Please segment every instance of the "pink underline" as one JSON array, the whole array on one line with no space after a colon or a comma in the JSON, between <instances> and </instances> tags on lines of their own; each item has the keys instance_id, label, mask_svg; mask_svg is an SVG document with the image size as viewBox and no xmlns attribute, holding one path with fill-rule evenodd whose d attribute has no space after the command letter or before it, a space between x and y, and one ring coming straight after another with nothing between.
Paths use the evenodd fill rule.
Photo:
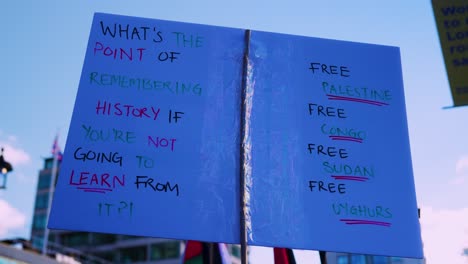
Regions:
<instances>
[{"instance_id":1,"label":"pink underline","mask_svg":"<svg viewBox=\"0 0 468 264\"><path fill-rule=\"evenodd\" d=\"M363 182L368 180L370 178L366 177L352 176L344 176L336 175L332 175L330 176L338 180L348 180L359 181Z\"/></svg>"},{"instance_id":2,"label":"pink underline","mask_svg":"<svg viewBox=\"0 0 468 264\"><path fill-rule=\"evenodd\" d=\"M333 135L329 136L332 140L338 140L353 141L355 142L362 143L362 139L352 137L344 136L331 136Z\"/></svg>"},{"instance_id":3,"label":"pink underline","mask_svg":"<svg viewBox=\"0 0 468 264\"><path fill-rule=\"evenodd\" d=\"M366 220L352 219L340 219L340 221L344 222L349 225L362 224L377 225L389 227L391 226L391 223L387 222L377 221Z\"/></svg>"},{"instance_id":4,"label":"pink underline","mask_svg":"<svg viewBox=\"0 0 468 264\"><path fill-rule=\"evenodd\" d=\"M83 191L85 192L102 193L106 194L106 191L112 191L112 189L100 188L91 188L81 187L77 187L77 189L85 190Z\"/></svg>"},{"instance_id":5,"label":"pink underline","mask_svg":"<svg viewBox=\"0 0 468 264\"><path fill-rule=\"evenodd\" d=\"M358 98L346 97L333 95L327 94L329 100L340 100L357 102L370 104L379 106L388 105L387 103L380 102L378 101L362 99Z\"/></svg>"},{"instance_id":6,"label":"pink underline","mask_svg":"<svg viewBox=\"0 0 468 264\"><path fill-rule=\"evenodd\" d=\"M102 191L106 191L111 192L112 190L113 189L101 188L97 188L81 187L75 187L78 189L83 190L87 190Z\"/></svg>"}]
</instances>

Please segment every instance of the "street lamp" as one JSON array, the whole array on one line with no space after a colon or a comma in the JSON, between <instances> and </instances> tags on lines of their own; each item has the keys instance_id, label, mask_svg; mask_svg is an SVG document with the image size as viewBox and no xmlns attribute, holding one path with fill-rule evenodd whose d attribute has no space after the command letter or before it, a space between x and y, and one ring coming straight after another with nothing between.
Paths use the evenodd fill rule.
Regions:
<instances>
[{"instance_id":1,"label":"street lamp","mask_svg":"<svg viewBox=\"0 0 468 264\"><path fill-rule=\"evenodd\" d=\"M5 149L1 148L0 159L0 178L3 178L3 183L4 184L0 185L0 189L6 189L7 174L13 170L12 165L8 162L6 162L3 156L3 152L4 150Z\"/></svg>"}]
</instances>

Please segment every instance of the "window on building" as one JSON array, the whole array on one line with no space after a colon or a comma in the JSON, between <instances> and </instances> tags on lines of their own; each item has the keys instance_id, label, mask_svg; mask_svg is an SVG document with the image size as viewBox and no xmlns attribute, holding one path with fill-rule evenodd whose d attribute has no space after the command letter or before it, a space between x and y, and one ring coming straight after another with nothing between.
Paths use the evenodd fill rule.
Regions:
<instances>
[{"instance_id":1,"label":"window on building","mask_svg":"<svg viewBox=\"0 0 468 264\"><path fill-rule=\"evenodd\" d=\"M117 236L112 234L97 233L93 233L92 236L92 241L93 245L98 245L109 244L113 243L117 241Z\"/></svg>"},{"instance_id":2,"label":"window on building","mask_svg":"<svg viewBox=\"0 0 468 264\"><path fill-rule=\"evenodd\" d=\"M89 238L89 233L83 232L73 232L75 233L66 234L62 235L61 240L63 245L69 247L75 247L77 246L88 245L89 241L88 236Z\"/></svg>"},{"instance_id":3,"label":"window on building","mask_svg":"<svg viewBox=\"0 0 468 264\"><path fill-rule=\"evenodd\" d=\"M49 235L49 237L48 241L54 243L56 242L56 237L52 235Z\"/></svg>"},{"instance_id":4,"label":"window on building","mask_svg":"<svg viewBox=\"0 0 468 264\"><path fill-rule=\"evenodd\" d=\"M169 242L165 243L160 243L151 245L151 260L156 260L169 259L178 258L180 255L180 243L178 242Z\"/></svg>"},{"instance_id":5,"label":"window on building","mask_svg":"<svg viewBox=\"0 0 468 264\"><path fill-rule=\"evenodd\" d=\"M147 256L147 251L146 246L141 246L139 247L123 248L121 251L121 262L124 263L130 263L142 261L146 261Z\"/></svg>"},{"instance_id":6,"label":"window on building","mask_svg":"<svg viewBox=\"0 0 468 264\"><path fill-rule=\"evenodd\" d=\"M341 255L343 256L338 256L337 259L337 264L346 264L350 263L348 261L348 256L345 256Z\"/></svg>"},{"instance_id":7,"label":"window on building","mask_svg":"<svg viewBox=\"0 0 468 264\"><path fill-rule=\"evenodd\" d=\"M48 193L44 193L36 196L36 200L35 207L37 209L46 209L48 206L48 200L49 196Z\"/></svg>"},{"instance_id":8,"label":"window on building","mask_svg":"<svg viewBox=\"0 0 468 264\"><path fill-rule=\"evenodd\" d=\"M38 229L42 230L45 229L46 223L46 215L35 215L34 220L33 218L33 223L32 228L37 230Z\"/></svg>"},{"instance_id":9,"label":"window on building","mask_svg":"<svg viewBox=\"0 0 468 264\"><path fill-rule=\"evenodd\" d=\"M384 256L373 256L373 264L388 264L389 262L389 258Z\"/></svg>"},{"instance_id":10,"label":"window on building","mask_svg":"<svg viewBox=\"0 0 468 264\"><path fill-rule=\"evenodd\" d=\"M40 249L42 249L43 245L43 237L39 237L35 236L37 237L32 237L32 244L33 248Z\"/></svg>"},{"instance_id":11,"label":"window on building","mask_svg":"<svg viewBox=\"0 0 468 264\"><path fill-rule=\"evenodd\" d=\"M230 248L231 255L239 258L241 257L241 250L239 246L235 245L231 245Z\"/></svg>"},{"instance_id":12,"label":"window on building","mask_svg":"<svg viewBox=\"0 0 468 264\"><path fill-rule=\"evenodd\" d=\"M49 174L43 174L45 175L40 175L38 183L38 189L46 189L50 187L51 177L51 175Z\"/></svg>"},{"instance_id":13,"label":"window on building","mask_svg":"<svg viewBox=\"0 0 468 264\"><path fill-rule=\"evenodd\" d=\"M365 255L351 255L351 264L366 264L366 259Z\"/></svg>"},{"instance_id":14,"label":"window on building","mask_svg":"<svg viewBox=\"0 0 468 264\"><path fill-rule=\"evenodd\" d=\"M51 169L53 166L53 160L52 158L48 158L47 160L46 158L44 165L44 169Z\"/></svg>"},{"instance_id":15,"label":"window on building","mask_svg":"<svg viewBox=\"0 0 468 264\"><path fill-rule=\"evenodd\" d=\"M404 259L400 257L391 257L391 262L389 262L393 264L404 263Z\"/></svg>"}]
</instances>

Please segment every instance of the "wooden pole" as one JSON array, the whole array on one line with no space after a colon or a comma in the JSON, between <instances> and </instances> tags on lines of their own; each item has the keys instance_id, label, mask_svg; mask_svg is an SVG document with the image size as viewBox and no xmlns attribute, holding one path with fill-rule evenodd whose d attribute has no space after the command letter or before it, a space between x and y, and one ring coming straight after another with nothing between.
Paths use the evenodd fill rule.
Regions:
<instances>
[{"instance_id":1,"label":"wooden pole","mask_svg":"<svg viewBox=\"0 0 468 264\"><path fill-rule=\"evenodd\" d=\"M249 144L248 139L246 135L246 127L248 120L246 120L246 111L248 108L247 104L248 76L249 57L250 39L251 31L246 29L245 34L243 65L242 87L241 94L241 99L240 132L241 137L240 148L240 219L240 234L241 256L241 264L247 264L247 237L246 220L247 208L245 178L245 167L246 155L249 155L246 152L246 144Z\"/></svg>"}]
</instances>

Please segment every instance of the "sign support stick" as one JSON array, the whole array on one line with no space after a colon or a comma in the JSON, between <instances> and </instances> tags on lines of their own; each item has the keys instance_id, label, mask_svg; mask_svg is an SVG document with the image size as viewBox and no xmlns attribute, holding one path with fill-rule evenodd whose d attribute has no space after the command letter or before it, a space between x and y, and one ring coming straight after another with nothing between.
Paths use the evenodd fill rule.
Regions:
<instances>
[{"instance_id":1,"label":"sign support stick","mask_svg":"<svg viewBox=\"0 0 468 264\"><path fill-rule=\"evenodd\" d=\"M245 162L250 162L250 148L247 148L247 145L250 145L249 139L247 135L248 131L248 120L246 120L246 112L249 108L248 103L249 100L247 90L248 92L249 87L247 87L248 83L249 52L251 30L245 30L245 45L243 61L243 70L241 96L241 100L240 133L241 137L240 154L240 206L240 227L241 263L243 264L247 264L247 236L246 219L248 215L247 202L246 198L251 196L247 193L246 182L246 166L250 166Z\"/></svg>"}]
</instances>

